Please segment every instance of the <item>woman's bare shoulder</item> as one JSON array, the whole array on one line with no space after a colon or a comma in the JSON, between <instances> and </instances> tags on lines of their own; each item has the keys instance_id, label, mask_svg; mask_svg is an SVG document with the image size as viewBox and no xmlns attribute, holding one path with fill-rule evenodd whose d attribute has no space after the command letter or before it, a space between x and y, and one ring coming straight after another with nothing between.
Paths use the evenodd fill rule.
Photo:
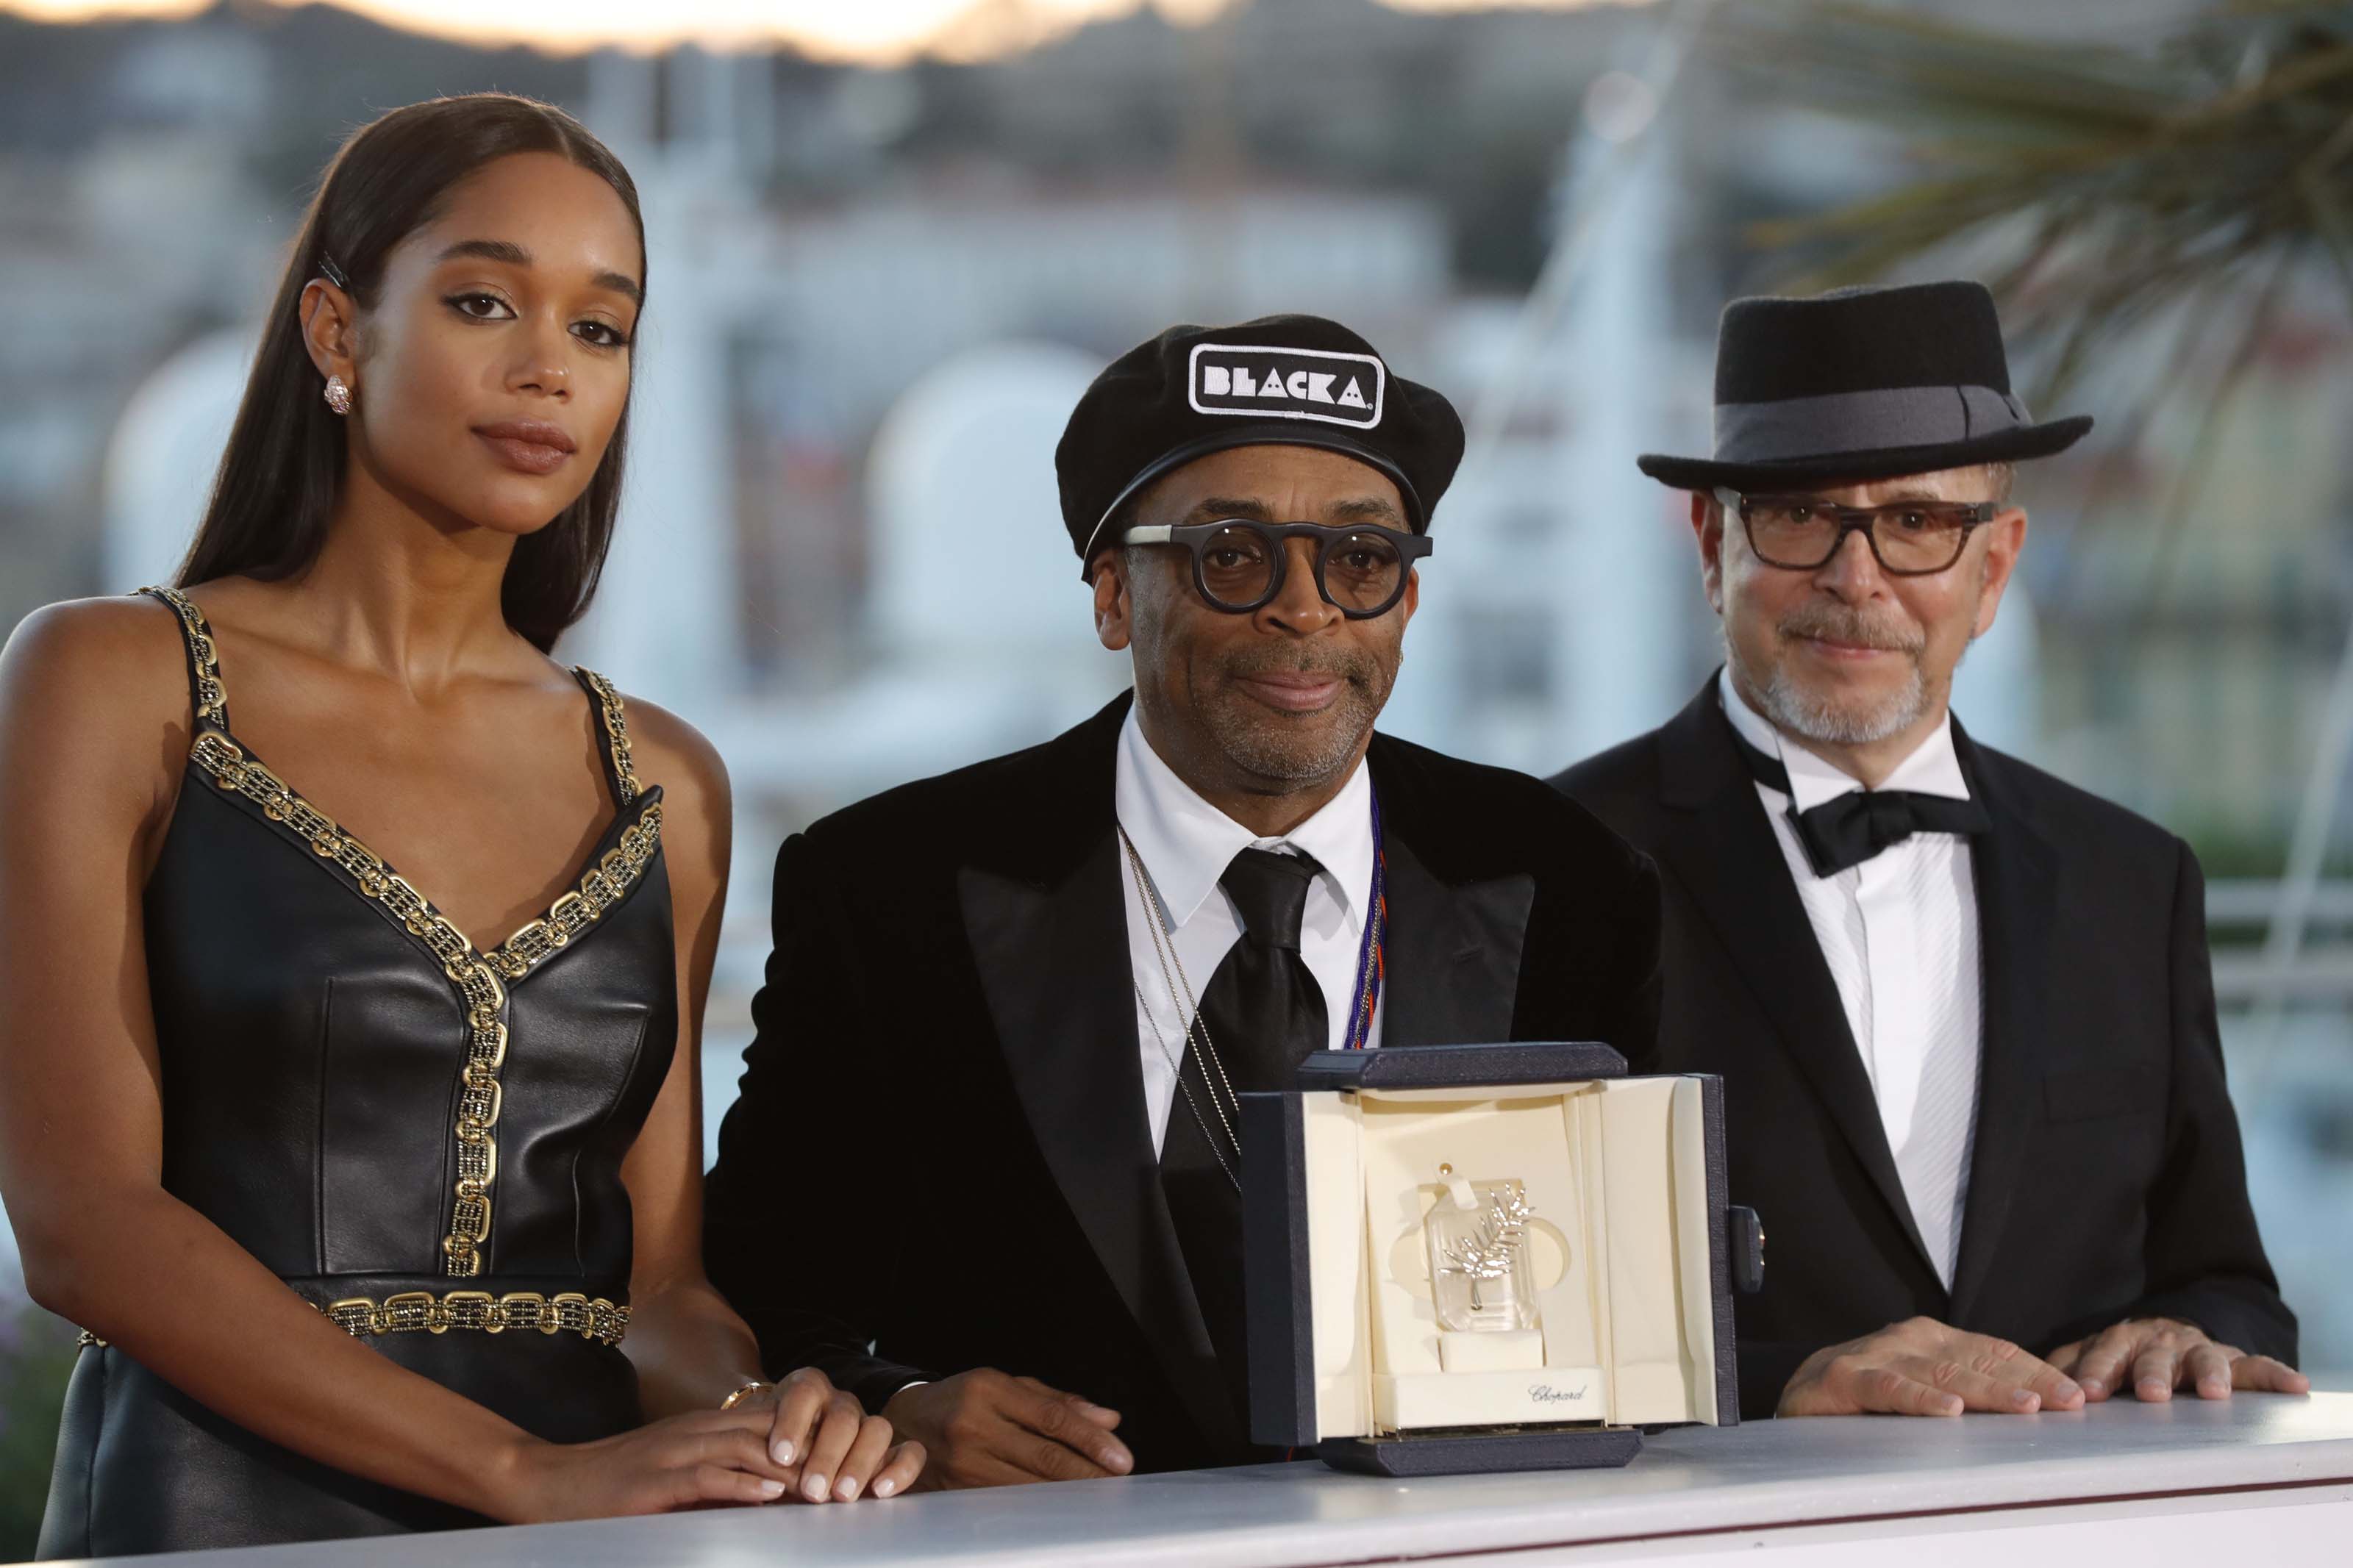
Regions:
<instances>
[{"instance_id":1,"label":"woman's bare shoulder","mask_svg":"<svg viewBox=\"0 0 2353 1568\"><path fill-rule=\"evenodd\" d=\"M726 767L716 747L697 728L671 711L645 699L626 695L621 699L632 752L632 767L642 784L660 784L670 802L707 807L724 807L731 788Z\"/></svg>"},{"instance_id":2,"label":"woman's bare shoulder","mask_svg":"<svg viewBox=\"0 0 2353 1568\"><path fill-rule=\"evenodd\" d=\"M696 867L715 879L723 879L731 851L733 833L732 789L727 771L716 747L698 729L668 710L640 698L623 698L631 752L631 770L643 786L660 786L663 793L663 829L674 874Z\"/></svg>"},{"instance_id":3,"label":"woman's bare shoulder","mask_svg":"<svg viewBox=\"0 0 2353 1568\"><path fill-rule=\"evenodd\" d=\"M24 617L0 649L0 799L37 808L57 831L72 833L74 821L105 836L161 816L175 795L191 738L192 715L182 631L172 610L150 598L125 596L53 603Z\"/></svg>"},{"instance_id":4,"label":"woman's bare shoulder","mask_svg":"<svg viewBox=\"0 0 2353 1568\"><path fill-rule=\"evenodd\" d=\"M178 619L167 606L141 595L55 602L25 616L0 648L0 705L13 717L37 719L54 712L106 729L126 722L147 728L159 720L176 720L184 730L187 723L188 692L184 637Z\"/></svg>"}]
</instances>

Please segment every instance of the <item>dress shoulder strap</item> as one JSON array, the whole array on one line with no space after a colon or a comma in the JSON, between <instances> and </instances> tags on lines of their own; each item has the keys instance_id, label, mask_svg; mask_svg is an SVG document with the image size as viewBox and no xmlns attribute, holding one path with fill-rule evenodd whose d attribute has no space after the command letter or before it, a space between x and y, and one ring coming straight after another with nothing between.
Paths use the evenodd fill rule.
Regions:
<instances>
[{"instance_id":1,"label":"dress shoulder strap","mask_svg":"<svg viewBox=\"0 0 2353 1568\"><path fill-rule=\"evenodd\" d=\"M179 621L184 637L194 721L198 729L208 725L226 731L229 728L225 685L221 677L216 647L202 611L177 588L153 585L138 591L158 600L173 611Z\"/></svg>"},{"instance_id":2,"label":"dress shoulder strap","mask_svg":"<svg viewBox=\"0 0 2353 1568\"><path fill-rule=\"evenodd\" d=\"M609 785L618 805L626 806L640 793L642 787L634 773L623 700L617 690L607 678L583 666L575 666L574 673L596 704L606 743L602 753Z\"/></svg>"}]
</instances>

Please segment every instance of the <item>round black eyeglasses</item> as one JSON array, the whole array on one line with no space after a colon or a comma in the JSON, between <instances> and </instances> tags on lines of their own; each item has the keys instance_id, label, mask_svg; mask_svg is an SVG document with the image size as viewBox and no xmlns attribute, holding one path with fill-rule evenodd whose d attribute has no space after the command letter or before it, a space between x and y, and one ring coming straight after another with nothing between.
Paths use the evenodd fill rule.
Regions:
<instances>
[{"instance_id":1,"label":"round black eyeglasses","mask_svg":"<svg viewBox=\"0 0 2353 1568\"><path fill-rule=\"evenodd\" d=\"M1351 619L1370 619L1387 613L1403 596L1412 562L1431 554L1432 542L1426 537L1373 525L1327 526L1303 522L1271 524L1246 520L1223 520L1178 526L1147 525L1130 528L1124 537L1128 543L1174 545L1190 551L1196 589L1212 608L1229 614L1251 614L1274 600L1284 586L1288 563L1287 540L1303 537L1315 542L1314 574L1322 598Z\"/></svg>"},{"instance_id":2,"label":"round black eyeglasses","mask_svg":"<svg viewBox=\"0 0 2353 1568\"><path fill-rule=\"evenodd\" d=\"M1866 508L1847 507L1806 495L1750 495L1719 488L1715 499L1740 517L1754 553L1767 565L1788 570L1817 571L1837 555L1849 533L1862 532L1881 569L1894 576L1927 576L1947 570L1959 559L1972 531L2000 513L2002 503L1910 500Z\"/></svg>"}]
</instances>

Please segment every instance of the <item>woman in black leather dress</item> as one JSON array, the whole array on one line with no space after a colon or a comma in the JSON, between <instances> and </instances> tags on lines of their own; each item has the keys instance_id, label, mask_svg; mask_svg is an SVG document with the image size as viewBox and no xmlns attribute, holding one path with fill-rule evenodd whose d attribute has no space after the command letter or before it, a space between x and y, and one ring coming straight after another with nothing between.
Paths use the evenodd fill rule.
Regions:
<instances>
[{"instance_id":1,"label":"woman in black leather dress","mask_svg":"<svg viewBox=\"0 0 2353 1568\"><path fill-rule=\"evenodd\" d=\"M543 105L492 95L411 106L356 133L327 174L275 304L205 521L175 589L45 609L18 628L0 669L0 1180L35 1299L89 1331L68 1393L42 1555L100 1555L769 1500L893 1495L915 1479L923 1456L811 1372L765 1385L752 1336L702 1274L696 1040L723 900L730 802L717 756L686 724L546 654L594 592L614 519L645 255L628 175L574 120ZM807 1205L839 1206L856 1173L827 1171L778 1200L780 1237Z\"/></svg>"}]
</instances>

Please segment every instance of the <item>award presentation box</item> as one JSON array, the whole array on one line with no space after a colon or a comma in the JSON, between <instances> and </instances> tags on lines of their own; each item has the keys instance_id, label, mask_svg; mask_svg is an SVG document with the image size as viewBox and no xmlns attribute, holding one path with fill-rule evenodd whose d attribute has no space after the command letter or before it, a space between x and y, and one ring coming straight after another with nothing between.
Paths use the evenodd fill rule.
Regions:
<instances>
[{"instance_id":1,"label":"award presentation box","mask_svg":"<svg viewBox=\"0 0 2353 1568\"><path fill-rule=\"evenodd\" d=\"M1293 1091L1240 1096L1251 1438L1264 1445L1312 1448L1334 1468L1397 1476L1625 1465L1640 1448L1643 1426L1738 1423L1732 1294L1761 1284L1763 1234L1755 1213L1726 1201L1722 1081L1704 1075L1630 1078L1617 1051L1593 1044L1514 1043L1316 1052L1303 1061Z\"/></svg>"}]
</instances>

